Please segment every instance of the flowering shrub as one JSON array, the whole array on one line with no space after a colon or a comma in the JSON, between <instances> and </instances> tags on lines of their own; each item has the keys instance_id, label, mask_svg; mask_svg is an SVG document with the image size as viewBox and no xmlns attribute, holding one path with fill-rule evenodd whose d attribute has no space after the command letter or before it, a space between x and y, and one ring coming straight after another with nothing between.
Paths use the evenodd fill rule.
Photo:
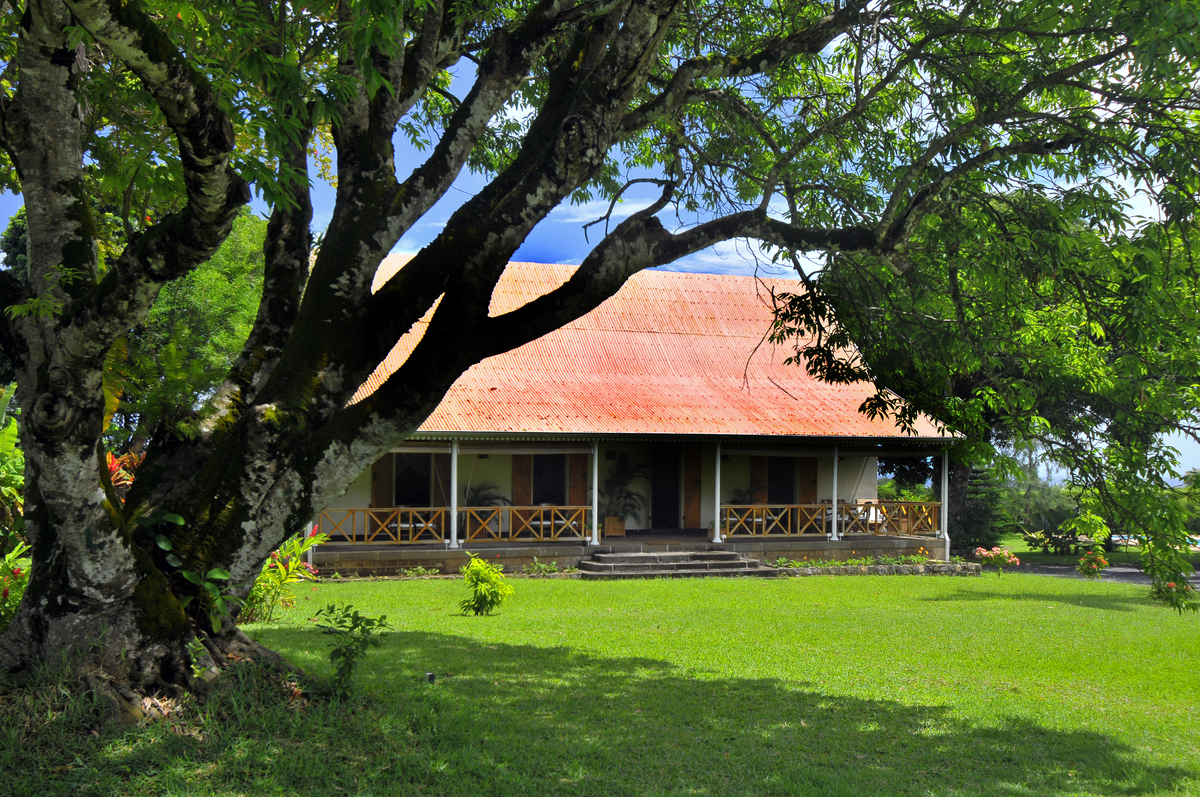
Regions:
<instances>
[{"instance_id":1,"label":"flowering shrub","mask_svg":"<svg viewBox=\"0 0 1200 797\"><path fill-rule=\"evenodd\" d=\"M276 609L280 607L290 608L295 605L295 598L287 587L303 580L314 580L319 571L308 564L303 557L312 547L328 542L328 536L313 529L308 535L301 534L286 540L266 561L239 614L239 622L270 622Z\"/></svg>"},{"instance_id":2,"label":"flowering shrub","mask_svg":"<svg viewBox=\"0 0 1200 797\"><path fill-rule=\"evenodd\" d=\"M990 564L997 567L998 575L1001 575L1004 566L1019 566L1020 562L1018 558L1014 555L1009 550L998 547L993 547L990 551L981 547L974 550L975 557L985 564Z\"/></svg>"},{"instance_id":3,"label":"flowering shrub","mask_svg":"<svg viewBox=\"0 0 1200 797\"><path fill-rule=\"evenodd\" d=\"M1098 579L1104 569L1108 567L1109 563L1100 550L1093 549L1085 552L1079 561L1076 567L1077 571L1082 575L1090 579Z\"/></svg>"},{"instance_id":4,"label":"flowering shrub","mask_svg":"<svg viewBox=\"0 0 1200 797\"><path fill-rule=\"evenodd\" d=\"M1167 604L1181 614L1185 611L1197 611L1200 607L1196 589L1189 583L1182 579L1178 581L1164 582L1156 580L1151 585L1151 595L1154 599Z\"/></svg>"},{"instance_id":5,"label":"flowering shrub","mask_svg":"<svg viewBox=\"0 0 1200 797\"><path fill-rule=\"evenodd\" d=\"M114 488L122 493L132 485L137 468L145 458L145 453L139 454L130 452L118 457L111 452L107 452L106 459L109 477Z\"/></svg>"},{"instance_id":6,"label":"flowering shrub","mask_svg":"<svg viewBox=\"0 0 1200 797\"><path fill-rule=\"evenodd\" d=\"M0 561L0 635L5 631L15 614L28 582L29 574L29 562L20 558L29 549L28 545L17 543L16 547Z\"/></svg>"}]
</instances>

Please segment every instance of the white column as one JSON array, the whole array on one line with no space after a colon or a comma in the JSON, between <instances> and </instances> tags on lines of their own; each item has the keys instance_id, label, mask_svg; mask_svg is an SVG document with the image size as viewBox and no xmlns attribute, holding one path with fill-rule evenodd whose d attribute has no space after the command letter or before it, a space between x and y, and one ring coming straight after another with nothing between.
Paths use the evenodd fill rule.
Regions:
<instances>
[{"instance_id":1,"label":"white column","mask_svg":"<svg viewBox=\"0 0 1200 797\"><path fill-rule=\"evenodd\" d=\"M589 544L596 547L600 544L599 531L599 499L598 495L599 445L598 441L594 441L592 447L591 467L592 485L592 529Z\"/></svg>"},{"instance_id":2,"label":"white column","mask_svg":"<svg viewBox=\"0 0 1200 797\"><path fill-rule=\"evenodd\" d=\"M714 493L714 505L715 509L714 518L714 534L711 542L718 543L723 543L721 517L721 470L722 452L721 443L718 439L715 446Z\"/></svg>"},{"instance_id":3,"label":"white column","mask_svg":"<svg viewBox=\"0 0 1200 797\"><path fill-rule=\"evenodd\" d=\"M835 541L839 540L838 531L838 519L839 515L838 508L838 449L835 444L833 451L832 492L831 504L832 506L831 533L830 540Z\"/></svg>"},{"instance_id":4,"label":"white column","mask_svg":"<svg viewBox=\"0 0 1200 797\"><path fill-rule=\"evenodd\" d=\"M949 488L948 469L949 463L948 450L944 448L942 460L941 495L941 505L939 509L939 532L938 536L944 539L944 559L948 561L950 556L950 540L948 532L948 506Z\"/></svg>"},{"instance_id":5,"label":"white column","mask_svg":"<svg viewBox=\"0 0 1200 797\"><path fill-rule=\"evenodd\" d=\"M457 499L458 489L458 468L459 444L457 440L452 440L451 445L450 480L450 531L451 535L450 548L457 550L460 546L458 540L458 503Z\"/></svg>"}]
</instances>

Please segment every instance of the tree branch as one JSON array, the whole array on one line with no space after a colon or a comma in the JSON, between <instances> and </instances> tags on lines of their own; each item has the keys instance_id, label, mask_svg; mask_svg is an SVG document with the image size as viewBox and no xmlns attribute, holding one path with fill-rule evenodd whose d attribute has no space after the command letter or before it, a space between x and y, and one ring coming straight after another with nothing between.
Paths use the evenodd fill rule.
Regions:
<instances>
[{"instance_id":1,"label":"tree branch","mask_svg":"<svg viewBox=\"0 0 1200 797\"><path fill-rule=\"evenodd\" d=\"M193 67L142 9L114 0L67 0L67 4L80 24L124 62L137 75L158 104L177 140L188 200L184 210L167 217L130 242L102 282L84 299L71 305L62 324L71 343L60 350L72 352L71 357L99 363L112 341L127 329L130 321L144 318L163 283L184 274L211 256L227 235L239 207L251 199L247 183L229 169L229 158L234 145L233 129L206 80Z\"/></svg>"},{"instance_id":2,"label":"tree branch","mask_svg":"<svg viewBox=\"0 0 1200 797\"><path fill-rule=\"evenodd\" d=\"M312 237L311 233L312 207L308 179L307 149L309 137L306 133L299 141L291 142L281 161L297 174L297 179L290 181L290 202L279 202L271 213L264 245L264 273L262 295L255 322L238 358L217 393L214 403L218 410L210 427L230 409L236 415L240 408L252 403L257 390L268 378L293 330L308 277Z\"/></svg>"},{"instance_id":3,"label":"tree branch","mask_svg":"<svg viewBox=\"0 0 1200 797\"><path fill-rule=\"evenodd\" d=\"M695 58L681 64L661 92L653 99L630 112L622 125L622 133L629 133L644 128L686 102L692 95L693 88L697 80L750 76L770 71L784 61L797 55L818 53L840 34L859 24L874 21L876 14L862 12L867 4L864 0L855 0L807 28L785 37L770 40L757 52L746 56L722 55Z\"/></svg>"}]
</instances>

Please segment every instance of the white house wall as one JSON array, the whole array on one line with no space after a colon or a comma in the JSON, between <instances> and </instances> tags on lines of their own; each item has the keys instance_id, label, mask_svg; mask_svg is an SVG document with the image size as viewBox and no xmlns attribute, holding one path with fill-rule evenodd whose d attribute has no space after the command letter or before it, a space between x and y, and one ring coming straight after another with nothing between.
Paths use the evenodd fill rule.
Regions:
<instances>
[{"instance_id":1,"label":"white house wall","mask_svg":"<svg viewBox=\"0 0 1200 797\"><path fill-rule=\"evenodd\" d=\"M360 508L370 506L371 496L371 469L368 467L350 484L345 492L329 504L327 508Z\"/></svg>"},{"instance_id":2,"label":"white house wall","mask_svg":"<svg viewBox=\"0 0 1200 797\"><path fill-rule=\"evenodd\" d=\"M734 491L749 489L751 480L751 457L742 455L733 455L721 462L721 482L720 487L722 504L731 504Z\"/></svg>"},{"instance_id":3,"label":"white house wall","mask_svg":"<svg viewBox=\"0 0 1200 797\"><path fill-rule=\"evenodd\" d=\"M838 464L838 500L877 500L877 457L843 457ZM831 457L820 457L818 461L818 500L832 500L832 479L833 465Z\"/></svg>"},{"instance_id":4,"label":"white house wall","mask_svg":"<svg viewBox=\"0 0 1200 797\"><path fill-rule=\"evenodd\" d=\"M488 483L496 487L501 494L511 500L513 495L512 488L512 455L492 453L487 455L487 459L481 459L479 454L460 454L458 458L458 503L465 506L465 499L468 487Z\"/></svg>"}]
</instances>

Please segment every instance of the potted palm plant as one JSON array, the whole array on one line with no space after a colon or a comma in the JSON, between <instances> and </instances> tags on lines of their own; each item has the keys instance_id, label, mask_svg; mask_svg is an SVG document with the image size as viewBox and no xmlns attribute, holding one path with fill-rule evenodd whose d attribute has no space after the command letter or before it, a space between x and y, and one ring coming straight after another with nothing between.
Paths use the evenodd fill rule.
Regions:
<instances>
[{"instance_id":1,"label":"potted palm plant","mask_svg":"<svg viewBox=\"0 0 1200 797\"><path fill-rule=\"evenodd\" d=\"M504 495L495 484L488 482L481 482L475 485L469 485L465 491L463 504L467 509L503 506L508 506L512 504L511 499ZM465 531L469 541L482 527L482 521L468 512L466 516ZM460 526L464 525L460 521ZM498 528L494 531L499 532Z\"/></svg>"},{"instance_id":2,"label":"potted palm plant","mask_svg":"<svg viewBox=\"0 0 1200 797\"><path fill-rule=\"evenodd\" d=\"M647 504L646 498L642 493L632 489L631 485L634 480L648 477L644 466L632 464L628 454L621 453L602 484L599 495L600 509L605 519L605 536L624 536L626 519L631 516L636 516L645 511Z\"/></svg>"}]
</instances>

